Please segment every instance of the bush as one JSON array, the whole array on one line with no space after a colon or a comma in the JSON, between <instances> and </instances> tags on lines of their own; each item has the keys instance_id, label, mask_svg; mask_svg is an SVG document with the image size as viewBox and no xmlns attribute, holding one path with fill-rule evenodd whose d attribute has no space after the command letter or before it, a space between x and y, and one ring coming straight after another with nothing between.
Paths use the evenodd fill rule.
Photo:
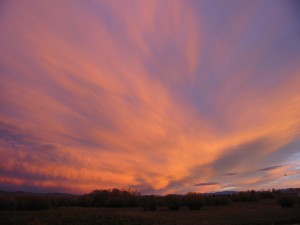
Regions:
<instances>
[{"instance_id":1,"label":"bush","mask_svg":"<svg viewBox=\"0 0 300 225\"><path fill-rule=\"evenodd\" d=\"M17 207L17 201L14 196L0 195L0 210L15 210Z\"/></svg>"},{"instance_id":2,"label":"bush","mask_svg":"<svg viewBox=\"0 0 300 225\"><path fill-rule=\"evenodd\" d=\"M55 196L57 197L52 197L53 205L55 207L68 207L77 206L78 204L78 199L76 197L70 196Z\"/></svg>"},{"instance_id":3,"label":"bush","mask_svg":"<svg viewBox=\"0 0 300 225\"><path fill-rule=\"evenodd\" d=\"M288 196L284 195L286 196L282 196L278 199L278 203L283 207L293 207L293 206L296 202L296 198L292 196Z\"/></svg>"},{"instance_id":4,"label":"bush","mask_svg":"<svg viewBox=\"0 0 300 225\"><path fill-rule=\"evenodd\" d=\"M81 207L88 207L92 206L93 202L93 199L88 195L83 195L79 197L78 200L78 205Z\"/></svg>"},{"instance_id":5,"label":"bush","mask_svg":"<svg viewBox=\"0 0 300 225\"><path fill-rule=\"evenodd\" d=\"M170 210L176 211L174 210L179 210L181 206L181 196L174 194L168 194L170 195L166 195L165 198L166 203Z\"/></svg>"},{"instance_id":6,"label":"bush","mask_svg":"<svg viewBox=\"0 0 300 225\"><path fill-rule=\"evenodd\" d=\"M259 194L259 198L262 199L273 199L274 197L274 193L270 191L261 191Z\"/></svg>"},{"instance_id":7,"label":"bush","mask_svg":"<svg viewBox=\"0 0 300 225\"><path fill-rule=\"evenodd\" d=\"M158 204L158 200L156 196L152 195L144 195L146 196L141 196L140 199L140 204L144 209L146 211L155 211L157 208Z\"/></svg>"},{"instance_id":8,"label":"bush","mask_svg":"<svg viewBox=\"0 0 300 225\"><path fill-rule=\"evenodd\" d=\"M107 199L105 203L105 206L111 208L119 208L124 207L124 199L120 197L111 197Z\"/></svg>"},{"instance_id":9,"label":"bush","mask_svg":"<svg viewBox=\"0 0 300 225\"><path fill-rule=\"evenodd\" d=\"M17 210L44 210L49 208L52 206L52 202L50 198L46 196L34 195L29 195L25 194L27 195L17 195L15 196L17 201Z\"/></svg>"},{"instance_id":10,"label":"bush","mask_svg":"<svg viewBox=\"0 0 300 225\"><path fill-rule=\"evenodd\" d=\"M43 210L47 209L51 207L51 202L49 198L45 196L29 196L28 198L27 196L26 209L27 210Z\"/></svg>"},{"instance_id":11,"label":"bush","mask_svg":"<svg viewBox=\"0 0 300 225\"><path fill-rule=\"evenodd\" d=\"M237 202L246 202L257 201L258 198L256 192L254 191L247 191L245 192L240 192L236 194L233 196L233 200Z\"/></svg>"},{"instance_id":12,"label":"bush","mask_svg":"<svg viewBox=\"0 0 300 225\"><path fill-rule=\"evenodd\" d=\"M184 202L187 207L191 210L200 210L204 204L204 198L201 194L195 193L189 193L184 196Z\"/></svg>"},{"instance_id":13,"label":"bush","mask_svg":"<svg viewBox=\"0 0 300 225\"><path fill-rule=\"evenodd\" d=\"M207 197L208 199L208 204L211 205L217 205L215 206L224 205L228 205L230 204L230 200L228 196L224 195L212 195Z\"/></svg>"}]
</instances>

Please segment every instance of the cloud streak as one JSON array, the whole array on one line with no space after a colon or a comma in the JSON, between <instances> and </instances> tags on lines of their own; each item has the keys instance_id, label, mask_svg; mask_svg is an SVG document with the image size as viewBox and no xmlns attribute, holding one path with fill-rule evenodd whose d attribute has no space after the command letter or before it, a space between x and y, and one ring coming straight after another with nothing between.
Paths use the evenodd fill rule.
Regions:
<instances>
[{"instance_id":1,"label":"cloud streak","mask_svg":"<svg viewBox=\"0 0 300 225\"><path fill-rule=\"evenodd\" d=\"M193 185L196 186L206 186L219 185L219 183L217 182L203 182L205 183L200 183Z\"/></svg>"},{"instance_id":2,"label":"cloud streak","mask_svg":"<svg viewBox=\"0 0 300 225\"><path fill-rule=\"evenodd\" d=\"M260 169L260 171L266 171L273 170L283 167L281 166L272 166L268 167Z\"/></svg>"}]
</instances>

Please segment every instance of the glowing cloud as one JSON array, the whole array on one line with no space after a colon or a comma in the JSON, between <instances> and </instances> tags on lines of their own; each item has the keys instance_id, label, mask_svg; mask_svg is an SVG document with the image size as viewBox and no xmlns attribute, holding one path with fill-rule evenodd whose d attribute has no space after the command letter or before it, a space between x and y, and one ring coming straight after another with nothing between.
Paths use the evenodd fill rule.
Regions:
<instances>
[{"instance_id":1,"label":"glowing cloud","mask_svg":"<svg viewBox=\"0 0 300 225\"><path fill-rule=\"evenodd\" d=\"M43 191L55 190L80 193L102 188L129 187L141 189L143 193L160 193L282 187L299 185L300 114L300 53L298 19L291 2L273 1L251 2L167 1L67 1L34 1L0 2L0 91L0 188L11 189L25 189Z\"/></svg>"}]
</instances>

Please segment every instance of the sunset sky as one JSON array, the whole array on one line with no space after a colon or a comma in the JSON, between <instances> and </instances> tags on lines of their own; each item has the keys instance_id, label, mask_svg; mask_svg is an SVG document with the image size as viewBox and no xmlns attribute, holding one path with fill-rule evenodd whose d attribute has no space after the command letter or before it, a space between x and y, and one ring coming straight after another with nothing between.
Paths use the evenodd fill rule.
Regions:
<instances>
[{"instance_id":1,"label":"sunset sky","mask_svg":"<svg viewBox=\"0 0 300 225\"><path fill-rule=\"evenodd\" d=\"M300 2L291 0L273 1L150 0L44 0L13 1L1 0L0 5L0 190L17 191L87 193L95 189L124 188L138 189L144 194L183 193L193 191L205 192L236 190L300 187Z\"/></svg>"}]
</instances>

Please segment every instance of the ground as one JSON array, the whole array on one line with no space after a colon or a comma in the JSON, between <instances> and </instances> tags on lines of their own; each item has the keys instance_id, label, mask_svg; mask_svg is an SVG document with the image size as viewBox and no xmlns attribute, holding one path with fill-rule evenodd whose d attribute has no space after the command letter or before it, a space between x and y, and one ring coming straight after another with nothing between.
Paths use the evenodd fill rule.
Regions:
<instances>
[{"instance_id":1,"label":"ground","mask_svg":"<svg viewBox=\"0 0 300 225\"><path fill-rule=\"evenodd\" d=\"M300 224L300 206L298 205L291 208L283 208L271 201L249 203L233 203L228 206L205 206L199 211L191 211L186 208L176 211L170 211L166 208L160 208L156 211L144 211L140 208L126 208L118 209L96 208L55 208L42 211L4 211L0 212L0 225L206 225L210 224L231 225L262 224L260 225L291 224Z\"/></svg>"}]
</instances>

